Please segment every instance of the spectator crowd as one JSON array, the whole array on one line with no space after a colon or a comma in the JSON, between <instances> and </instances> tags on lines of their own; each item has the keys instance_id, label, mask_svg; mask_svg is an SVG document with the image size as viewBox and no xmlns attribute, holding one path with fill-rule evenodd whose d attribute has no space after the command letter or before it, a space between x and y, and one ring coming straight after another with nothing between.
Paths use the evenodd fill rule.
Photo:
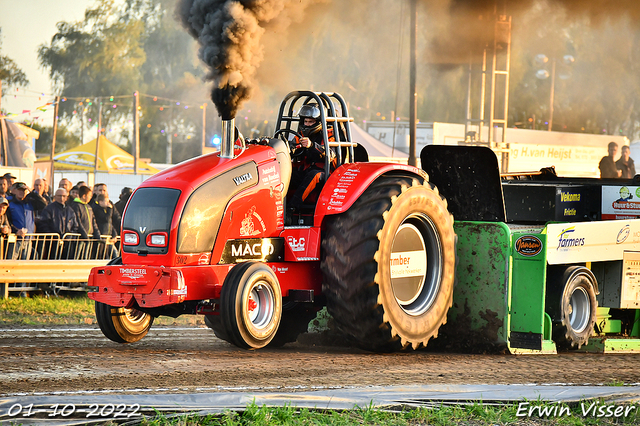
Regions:
<instances>
[{"instance_id":1,"label":"spectator crowd","mask_svg":"<svg viewBox=\"0 0 640 426\"><path fill-rule=\"evenodd\" d=\"M114 251L114 245L120 233L122 211L132 192L131 188L126 187L122 190L119 201L115 204L111 202L106 184L98 183L91 188L81 181L74 185L66 178L61 179L55 191L51 190L46 179L39 178L34 181L31 189L25 182L16 182L16 177L9 173L0 176L0 235L2 251L1 256L6 259L34 259L46 257L45 252L50 251L51 243L46 243L46 238L39 238L39 234L47 234L61 239L71 235L75 237L76 242L69 246L76 252L84 250L85 258L104 255L111 257L114 253L105 251L107 246ZM86 244L93 240L98 240L103 244ZM62 258L75 258L68 255Z\"/></svg>"}]
</instances>

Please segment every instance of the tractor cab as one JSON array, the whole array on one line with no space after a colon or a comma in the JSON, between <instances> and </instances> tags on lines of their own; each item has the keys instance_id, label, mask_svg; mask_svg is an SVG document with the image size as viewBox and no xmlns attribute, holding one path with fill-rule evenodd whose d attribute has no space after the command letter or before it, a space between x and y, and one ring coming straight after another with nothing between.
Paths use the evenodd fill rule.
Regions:
<instances>
[{"instance_id":1,"label":"tractor cab","mask_svg":"<svg viewBox=\"0 0 640 426\"><path fill-rule=\"evenodd\" d=\"M288 145L294 171L304 166L301 161L301 154L305 153L299 141L304 136L302 110L313 108L317 112L316 116L321 136L322 145L330 154L324 156L324 176L306 196L301 207L294 211L291 207L286 211L287 222L291 224L304 225L313 223L313 215L320 191L331 173L342 164L358 161L367 161L368 157L365 150L351 139L351 131L349 125L353 118L349 117L347 104L339 93L326 92L296 91L288 94L281 103L277 119L274 137ZM300 184L293 179L285 199L290 200Z\"/></svg>"}]
</instances>

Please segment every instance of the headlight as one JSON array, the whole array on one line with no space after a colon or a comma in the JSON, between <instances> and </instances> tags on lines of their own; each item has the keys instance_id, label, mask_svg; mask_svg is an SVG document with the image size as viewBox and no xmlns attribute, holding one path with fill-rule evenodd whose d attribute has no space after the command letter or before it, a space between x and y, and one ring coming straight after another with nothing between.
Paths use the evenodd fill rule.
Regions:
<instances>
[{"instance_id":1,"label":"headlight","mask_svg":"<svg viewBox=\"0 0 640 426\"><path fill-rule=\"evenodd\" d=\"M166 239L164 235L152 235L151 238L151 244L154 245L165 245L165 243Z\"/></svg>"},{"instance_id":2,"label":"headlight","mask_svg":"<svg viewBox=\"0 0 640 426\"><path fill-rule=\"evenodd\" d=\"M148 235L146 239L146 242L147 246L162 247L166 246L168 237L167 233L163 232L159 233L153 233Z\"/></svg>"},{"instance_id":3,"label":"headlight","mask_svg":"<svg viewBox=\"0 0 640 426\"><path fill-rule=\"evenodd\" d=\"M139 241L137 233L130 231L125 231L124 236L124 244L127 245L138 245Z\"/></svg>"}]
</instances>

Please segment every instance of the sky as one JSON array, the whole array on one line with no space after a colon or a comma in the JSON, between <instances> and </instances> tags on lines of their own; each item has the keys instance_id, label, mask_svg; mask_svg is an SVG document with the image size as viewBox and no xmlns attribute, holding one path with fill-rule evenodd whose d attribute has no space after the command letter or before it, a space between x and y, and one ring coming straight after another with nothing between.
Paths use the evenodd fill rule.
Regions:
<instances>
[{"instance_id":1,"label":"sky","mask_svg":"<svg viewBox=\"0 0 640 426\"><path fill-rule=\"evenodd\" d=\"M85 10L90 6L94 4L94 0L0 0L0 28L2 28L2 54L14 60L26 75L30 83L26 88L28 92L11 90L11 93L4 93L2 100L2 106L8 113L20 113L24 110L34 111L30 118L39 117L37 123L50 126L53 121L53 109L50 108L45 112L35 110L52 100L51 82L46 72L39 67L37 57L37 50L39 45L50 42L52 37L56 32L56 23L62 21L77 21L83 19ZM19 119L29 119L29 114L15 117Z\"/></svg>"}]
</instances>

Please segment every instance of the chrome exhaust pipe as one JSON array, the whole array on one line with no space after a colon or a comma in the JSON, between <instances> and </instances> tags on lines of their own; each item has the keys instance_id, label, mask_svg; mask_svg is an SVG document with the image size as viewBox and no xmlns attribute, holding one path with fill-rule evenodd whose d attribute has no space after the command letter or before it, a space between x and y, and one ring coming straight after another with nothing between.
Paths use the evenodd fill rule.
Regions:
<instances>
[{"instance_id":1,"label":"chrome exhaust pipe","mask_svg":"<svg viewBox=\"0 0 640 426\"><path fill-rule=\"evenodd\" d=\"M220 158L234 158L235 128L235 119L233 118L229 120L222 119L222 136L220 152Z\"/></svg>"}]
</instances>

